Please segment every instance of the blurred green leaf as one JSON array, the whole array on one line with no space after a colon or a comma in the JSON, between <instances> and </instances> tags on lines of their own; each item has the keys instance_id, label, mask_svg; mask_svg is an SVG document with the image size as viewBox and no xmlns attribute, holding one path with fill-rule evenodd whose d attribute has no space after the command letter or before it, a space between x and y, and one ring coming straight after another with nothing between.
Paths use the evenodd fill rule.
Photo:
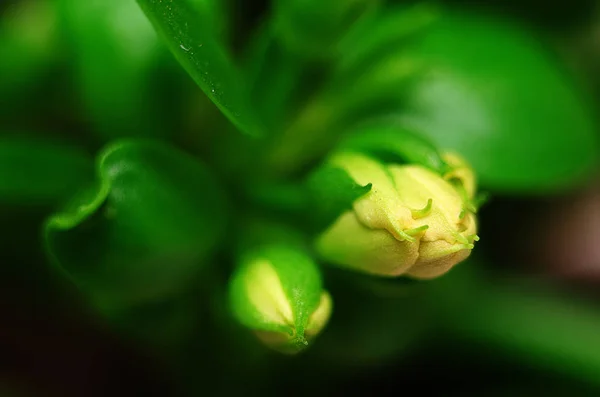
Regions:
<instances>
[{"instance_id":1,"label":"blurred green leaf","mask_svg":"<svg viewBox=\"0 0 600 397\"><path fill-rule=\"evenodd\" d=\"M11 104L39 82L42 72L56 59L59 48L56 31L56 25L57 19L56 8L52 2L30 0L21 2L8 9L5 13L1 14L0 23L0 98L2 105L0 112L4 111L6 106L10 108Z\"/></svg>"},{"instance_id":2,"label":"blurred green leaf","mask_svg":"<svg viewBox=\"0 0 600 397\"><path fill-rule=\"evenodd\" d=\"M93 161L86 153L76 148L33 137L21 135L0 137L0 202L18 205L56 205L72 195L83 185L93 179Z\"/></svg>"},{"instance_id":3,"label":"blurred green leaf","mask_svg":"<svg viewBox=\"0 0 600 397\"><path fill-rule=\"evenodd\" d=\"M335 71L317 92L305 102L292 120L281 132L274 141L267 156L268 172L283 175L295 172L309 163L316 161L334 147L339 138L351 130L355 125L398 108L396 100L423 72L424 64L418 60L405 57L400 53L395 53L381 61L366 65L366 69L357 70L350 73ZM305 150L308 146L312 150Z\"/></svg>"},{"instance_id":4,"label":"blurred green leaf","mask_svg":"<svg viewBox=\"0 0 600 397\"><path fill-rule=\"evenodd\" d=\"M417 60L405 57L400 53L394 53L383 61L377 62L382 51L387 55L389 45L405 42L435 20L435 9L430 6L395 9L393 17L388 17L387 11L379 8L375 3L368 5L372 12L367 12L356 23L344 30L327 51L336 56L331 68L315 67L315 62L309 62L296 52L280 44L280 40L268 40L268 30L253 41L250 74L258 87L256 99L265 113L273 112L264 119L276 118L274 136L268 147L263 148L265 163L262 173L279 177L294 173L306 167L308 163L316 161L335 145L337 139L355 124L380 113L385 105L389 105L390 98L395 99L422 71L424 65ZM326 10L320 10L315 13L343 12L345 5L350 7L358 5L335 2ZM280 26L273 22L271 36L279 37ZM306 18L313 18L312 11L307 11ZM280 7L290 12L286 5L282 2ZM326 48L328 43L314 44Z\"/></svg>"},{"instance_id":5,"label":"blurred green leaf","mask_svg":"<svg viewBox=\"0 0 600 397\"><path fill-rule=\"evenodd\" d=\"M339 56L333 70L328 89L333 107L338 107L337 112L352 120L363 120L386 111L390 105L391 100L397 108L396 100L427 70L428 64L419 58L405 56L403 50L410 41L427 30L439 17L440 10L431 4L423 2L410 6L396 6L383 8L371 19L351 30L338 45Z\"/></svg>"},{"instance_id":6,"label":"blurred green leaf","mask_svg":"<svg viewBox=\"0 0 600 397\"><path fill-rule=\"evenodd\" d=\"M352 26L371 14L378 8L380 0L329 0L325 2L317 0L276 0L273 5L274 11L273 18L278 39L292 52L316 59L331 58L336 57L335 46Z\"/></svg>"},{"instance_id":7,"label":"blurred green leaf","mask_svg":"<svg viewBox=\"0 0 600 397\"><path fill-rule=\"evenodd\" d=\"M427 72L418 83L413 85L400 104L406 122L429 137L442 149L453 149L462 154L475 168L484 187L511 192L536 193L569 187L588 177L597 160L597 148L596 125L586 97L576 86L572 78L536 36L535 32L507 20L463 12L453 12L444 16L408 48L399 48L407 57L427 64Z\"/></svg>"},{"instance_id":8,"label":"blurred green leaf","mask_svg":"<svg viewBox=\"0 0 600 397\"><path fill-rule=\"evenodd\" d=\"M216 37L215 18L215 9L211 2L198 0L191 1L181 0L176 2L157 0L137 0L141 7L180 64L200 87L229 119L242 131L254 136L262 134L262 128L250 103L248 88L240 73L232 61L222 41Z\"/></svg>"},{"instance_id":9,"label":"blurred green leaf","mask_svg":"<svg viewBox=\"0 0 600 397\"><path fill-rule=\"evenodd\" d=\"M303 107L307 98L319 87L322 71L285 47L279 42L277 33L273 25L274 21L270 19L260 25L250 40L244 55L244 73L249 84L251 98L255 111L263 123L265 139L251 140L244 136L234 137L227 136L225 144L226 154L219 156L228 159L222 168L231 168L233 161L240 164L234 167L250 171L245 174L252 174L260 178L279 169L278 164L274 166L264 159L266 152L281 149L285 152L281 155L287 160L294 161L287 157L284 147L288 148L295 145L280 142L281 135L288 135L290 127L294 132L305 133L297 130L290 122L297 116L298 109ZM305 84L308 80L312 84ZM255 156L259 152L262 156Z\"/></svg>"},{"instance_id":10,"label":"blurred green leaf","mask_svg":"<svg viewBox=\"0 0 600 397\"><path fill-rule=\"evenodd\" d=\"M226 220L223 194L213 177L201 163L186 154L159 142L132 141L114 143L100 153L97 159L97 183L74 198L65 209L48 219L45 230L47 249L54 260L91 299L96 306L109 313L118 312L124 308L178 293L203 266L223 235Z\"/></svg>"},{"instance_id":11,"label":"blurred green leaf","mask_svg":"<svg viewBox=\"0 0 600 397\"><path fill-rule=\"evenodd\" d=\"M419 2L410 6L381 7L374 17L350 30L339 43L337 50L339 57L336 61L336 73L341 74L362 74L375 60L389 52L390 48L395 48L406 43L417 34L421 32L428 27L439 17L440 11L437 6L427 2Z\"/></svg>"},{"instance_id":12,"label":"blurred green leaf","mask_svg":"<svg viewBox=\"0 0 600 397\"><path fill-rule=\"evenodd\" d=\"M172 134L172 127L166 123L167 112L166 105L178 98L164 98L161 87L174 84L168 72L168 53L162 51L159 41L152 27L134 0L58 0L65 34L70 45L76 73L76 82L83 98L84 111L94 130L104 141L124 137L164 137Z\"/></svg>"},{"instance_id":13,"label":"blurred green leaf","mask_svg":"<svg viewBox=\"0 0 600 397\"><path fill-rule=\"evenodd\" d=\"M266 134L271 135L279 133L287 118L293 111L292 107L294 95L302 83L301 77L305 64L296 56L282 48L277 39L277 35L272 26L268 25L261 27L250 43L245 67L247 76L251 89L251 96L257 112L259 112L266 127Z\"/></svg>"},{"instance_id":14,"label":"blurred green leaf","mask_svg":"<svg viewBox=\"0 0 600 397\"><path fill-rule=\"evenodd\" d=\"M216 10L217 20L217 30L223 33L227 38L231 32L232 19L232 0L212 0L213 6Z\"/></svg>"}]
</instances>

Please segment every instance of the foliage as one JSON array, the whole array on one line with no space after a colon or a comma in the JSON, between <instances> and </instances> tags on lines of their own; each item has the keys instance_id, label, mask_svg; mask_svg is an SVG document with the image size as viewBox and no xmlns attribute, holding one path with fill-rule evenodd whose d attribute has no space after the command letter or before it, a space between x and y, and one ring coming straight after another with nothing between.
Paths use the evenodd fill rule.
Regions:
<instances>
[{"instance_id":1,"label":"foliage","mask_svg":"<svg viewBox=\"0 0 600 397\"><path fill-rule=\"evenodd\" d=\"M365 196L379 197L375 178L357 184L346 171L326 162L333 154L345 151L360 152L386 164L419 164L463 194L465 210L475 213L479 204L460 169L445 160L449 150L467 159L482 189L493 196L538 197L565 194L591 180L598 164L598 129L591 98L539 30L521 21L462 7L427 3L407 4L378 0L275 0L257 24L235 25L240 5L228 0L22 0L7 8L0 21L0 214L42 213L45 220L34 225L44 236L7 249L1 263L10 268L11 256L43 251L47 271L77 288L79 296L115 333L161 355L175 370L177 380L191 395L212 381L215 393L233 393L236 382L227 382L232 370L240 373L236 381L268 393L268 375L289 372L287 379L308 367L306 391L326 382L318 374L339 380L352 369L379 366L404 358L420 347L439 342L441 332L451 341L485 340L517 353L527 361L597 385L600 368L595 336L600 330L600 315L583 305L560 322L554 310L569 305L533 286L524 293L497 286L487 264L495 260L483 249L441 280L383 279L330 267L313 246L320 233ZM284 361L249 337L243 325L259 328L265 320L254 306L252 316L243 313L246 290L241 280L250 258L271 258L298 321L276 329L310 328L309 318L317 311L322 286L330 290L334 305L328 326L294 362ZM501 245L505 236L485 228L481 238ZM283 254L269 246L291 233L295 244L284 243ZM3 225L2 240L10 242L12 232L22 226L17 223ZM226 287L233 277L236 289L233 315ZM203 373L202 364L214 359L214 368ZM255 298L266 304L277 299Z\"/></svg>"}]
</instances>

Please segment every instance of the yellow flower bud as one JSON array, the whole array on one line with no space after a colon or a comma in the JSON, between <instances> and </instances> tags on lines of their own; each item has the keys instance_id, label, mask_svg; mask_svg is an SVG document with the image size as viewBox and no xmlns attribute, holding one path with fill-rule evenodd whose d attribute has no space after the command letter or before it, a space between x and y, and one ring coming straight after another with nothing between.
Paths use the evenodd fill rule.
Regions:
<instances>
[{"instance_id":1,"label":"yellow flower bud","mask_svg":"<svg viewBox=\"0 0 600 397\"><path fill-rule=\"evenodd\" d=\"M443 160L447 163L451 170L444 175L444 179L451 181L455 180L461 183L468 199L472 200L474 198L476 191L476 184L475 175L472 169L465 160L458 155L450 152L442 155Z\"/></svg>"},{"instance_id":2,"label":"yellow flower bud","mask_svg":"<svg viewBox=\"0 0 600 397\"><path fill-rule=\"evenodd\" d=\"M373 274L385 276L407 275L416 278L426 279L436 277L446 272L455 265L468 257L476 240L476 219L470 208L469 196L474 194L475 184L472 172L459 157L449 157L449 165L453 168L445 178L431 170L419 165L385 165L367 156L350 152L334 155L330 160L332 164L344 170L359 185L373 184L371 191L354 201L352 210L344 212L317 240L317 249L324 258L332 263Z\"/></svg>"},{"instance_id":3,"label":"yellow flower bud","mask_svg":"<svg viewBox=\"0 0 600 397\"><path fill-rule=\"evenodd\" d=\"M332 300L330 294L324 290L321 294L320 300L316 310L310 316L304 334L304 340L295 340L296 335L275 331L256 330L254 333L259 340L264 344L280 352L290 354L294 354L303 349L312 340L318 335L328 322L332 309ZM289 317L284 319L278 324L283 327L293 325L293 318Z\"/></svg>"},{"instance_id":4,"label":"yellow flower bud","mask_svg":"<svg viewBox=\"0 0 600 397\"><path fill-rule=\"evenodd\" d=\"M233 312L240 323L252 330L265 345L280 352L294 354L304 349L312 339L316 337L325 326L331 314L332 308L332 301L329 293L322 288L321 276L316 264L302 252L283 246L271 246L247 256L235 273L230 286L230 294Z\"/></svg>"}]
</instances>

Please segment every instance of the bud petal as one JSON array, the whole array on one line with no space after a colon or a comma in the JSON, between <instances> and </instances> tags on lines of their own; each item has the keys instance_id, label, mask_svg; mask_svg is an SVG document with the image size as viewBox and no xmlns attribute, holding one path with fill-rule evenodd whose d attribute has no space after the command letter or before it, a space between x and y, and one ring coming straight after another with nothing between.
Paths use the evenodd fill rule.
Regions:
<instances>
[{"instance_id":1,"label":"bud petal","mask_svg":"<svg viewBox=\"0 0 600 397\"><path fill-rule=\"evenodd\" d=\"M269 347L287 353L295 353L305 348L310 340L320 332L327 322L331 313L331 299L328 293L322 289L322 282L318 268L312 259L297 249L282 245L264 247L245 257L233 277L230 287L230 296L233 314L241 324L253 330L258 338Z\"/></svg>"},{"instance_id":2,"label":"bud petal","mask_svg":"<svg viewBox=\"0 0 600 397\"><path fill-rule=\"evenodd\" d=\"M379 275L398 276L406 272L416 261L419 255L418 245L407 241L400 241L396 239L386 229L372 229L364 225L357 217L354 211L348 211L339 217L332 227L320 236L316 244L317 249L324 259L336 264L369 273Z\"/></svg>"},{"instance_id":3,"label":"bud petal","mask_svg":"<svg viewBox=\"0 0 600 397\"><path fill-rule=\"evenodd\" d=\"M474 194L475 184L473 173L458 156L447 158L451 166L447 179L428 168L418 165L386 165L364 155L348 152L334 155L330 161L347 172L360 185L372 184L371 190L353 202L352 210L344 212L319 238L316 244L318 252L327 260L333 263L369 273L386 276L406 275L417 278L433 278L445 273L456 264L468 257L476 239L476 219L470 208L469 198Z\"/></svg>"},{"instance_id":4,"label":"bud petal","mask_svg":"<svg viewBox=\"0 0 600 397\"><path fill-rule=\"evenodd\" d=\"M322 291L320 301L316 309L309 318L308 324L305 330L305 334L307 338L312 338L320 333L321 331L326 325L330 317L333 305L331 295L326 291Z\"/></svg>"},{"instance_id":5,"label":"bud petal","mask_svg":"<svg viewBox=\"0 0 600 397\"><path fill-rule=\"evenodd\" d=\"M285 326L293 326L294 322L291 306L286 296L277 273L270 262L265 259L257 260L247 269L246 282L247 296L251 303L261 314L266 322Z\"/></svg>"},{"instance_id":6,"label":"bud petal","mask_svg":"<svg viewBox=\"0 0 600 397\"><path fill-rule=\"evenodd\" d=\"M371 229L385 229L399 240L411 240L412 238L404 233L404 229L410 229L408 225L412 218L412 213L406 206L398 205L397 194L394 182L390 177L389 170L382 164L366 156L350 153L344 153L336 156L332 159L332 163L343 169L360 185L372 184L372 190L354 202L354 212L358 220L364 225Z\"/></svg>"},{"instance_id":7,"label":"bud petal","mask_svg":"<svg viewBox=\"0 0 600 397\"><path fill-rule=\"evenodd\" d=\"M456 154L450 152L442 155L443 160L450 166L450 171L445 174L444 178L449 181L456 180L462 183L469 199L473 199L476 191L476 183L475 176L473 171L466 161Z\"/></svg>"}]
</instances>

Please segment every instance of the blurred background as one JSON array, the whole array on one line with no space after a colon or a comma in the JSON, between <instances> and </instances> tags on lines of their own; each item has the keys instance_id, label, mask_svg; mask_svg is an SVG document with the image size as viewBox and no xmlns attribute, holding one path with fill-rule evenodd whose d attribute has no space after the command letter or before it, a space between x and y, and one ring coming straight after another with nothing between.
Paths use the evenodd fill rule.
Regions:
<instances>
[{"instance_id":1,"label":"blurred background","mask_svg":"<svg viewBox=\"0 0 600 397\"><path fill-rule=\"evenodd\" d=\"M189 152L210 158L214 127L228 122L192 81L160 42L134 0L112 0L112 7L99 8L92 0L0 0L0 159L0 295L0 396L83 396L180 395L181 383L159 356L115 332L84 303L76 289L49 266L43 247L41 225L59 202L73 192L69 185L48 189L42 184L79 161L78 155L93 156L103 145L118 137L149 137L168 140ZM194 350L195 367L186 378L207 394L316 395L376 394L395 395L411 389L425 395L493 395L597 396L600 389L600 179L592 175L574 186L543 193L495 191L480 214L481 240L471 260L420 293L429 301L453 296L456 301L437 305L429 315L448 319L438 329L418 325L427 321L409 301L399 304L389 297L403 294L405 286L392 285L387 293L368 294L368 285L341 287L340 296L349 295L335 307L335 319L312 350L295 359L268 353L265 366L255 375L237 355L236 343L211 339L220 329L210 329L197 338L212 346ZM556 54L576 80L595 116L600 115L600 6L596 1L548 2L536 1L454 1L444 3L451 9L469 9L518 21L530 27ZM237 55L243 53L251 32L259 26L271 8L268 1L230 0L225 37ZM57 145L55 168L47 168L47 178L37 176L32 187L27 172L40 171L12 145L1 146L15 137ZM17 167L22 174L22 186L1 186L8 174L2 167ZM30 189L38 199L26 203L19 192ZM92 171L81 166L81 175L73 175L73 185ZM358 310L367 301L378 310ZM256 378L254 383L238 374L244 371ZM200 313L200 318L211 319L212 313ZM480 279L473 288L472 277ZM455 291L444 296L445 288ZM402 311L403 317L389 316Z\"/></svg>"}]
</instances>

